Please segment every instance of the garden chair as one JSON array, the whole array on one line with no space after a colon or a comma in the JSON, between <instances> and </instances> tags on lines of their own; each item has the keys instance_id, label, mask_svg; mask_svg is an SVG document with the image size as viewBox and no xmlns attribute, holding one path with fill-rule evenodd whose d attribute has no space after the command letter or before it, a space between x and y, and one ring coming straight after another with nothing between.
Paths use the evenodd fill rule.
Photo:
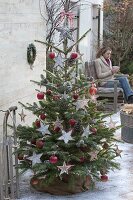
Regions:
<instances>
[{"instance_id":1,"label":"garden chair","mask_svg":"<svg viewBox=\"0 0 133 200\"><path fill-rule=\"evenodd\" d=\"M99 97L97 98L100 99L105 99L107 100L105 104L105 108L107 109L109 108L114 109L112 110L116 113L120 105L124 103L124 96L123 89L117 86L118 80L110 80L108 81L113 81L114 84L114 88L107 88L99 86L99 83L97 86L98 91L97 93ZM95 68L95 62L93 61L89 61L91 62L86 61L85 64L85 74L87 78L89 77L93 77L93 79L98 81L99 82L102 80L98 80L98 79Z\"/></svg>"}]
</instances>

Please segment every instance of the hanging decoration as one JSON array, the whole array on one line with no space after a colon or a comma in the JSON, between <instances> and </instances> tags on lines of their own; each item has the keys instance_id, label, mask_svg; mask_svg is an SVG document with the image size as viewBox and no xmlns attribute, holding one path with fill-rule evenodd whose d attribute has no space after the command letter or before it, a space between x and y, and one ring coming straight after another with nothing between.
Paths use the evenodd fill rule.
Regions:
<instances>
[{"instance_id":1,"label":"hanging decoration","mask_svg":"<svg viewBox=\"0 0 133 200\"><path fill-rule=\"evenodd\" d=\"M83 135L82 133L82 137L87 137L87 139L90 134L91 134L89 124L86 128L82 128L84 129Z\"/></svg>"},{"instance_id":2,"label":"hanging decoration","mask_svg":"<svg viewBox=\"0 0 133 200\"><path fill-rule=\"evenodd\" d=\"M49 52L48 56L50 59L54 59L55 57L55 52Z\"/></svg>"},{"instance_id":3,"label":"hanging decoration","mask_svg":"<svg viewBox=\"0 0 133 200\"><path fill-rule=\"evenodd\" d=\"M97 157L98 151L93 151L88 154L91 156L90 161L93 161L97 159Z\"/></svg>"},{"instance_id":4,"label":"hanging decoration","mask_svg":"<svg viewBox=\"0 0 133 200\"><path fill-rule=\"evenodd\" d=\"M89 90L90 95L95 95L97 93L97 89L95 84L93 82L92 85Z\"/></svg>"},{"instance_id":5,"label":"hanging decoration","mask_svg":"<svg viewBox=\"0 0 133 200\"><path fill-rule=\"evenodd\" d=\"M63 166L57 166L59 170L60 169L61 170L60 175L65 173L68 174L68 170L73 166L75 165L67 165L65 161L63 163Z\"/></svg>"},{"instance_id":6,"label":"hanging decoration","mask_svg":"<svg viewBox=\"0 0 133 200\"><path fill-rule=\"evenodd\" d=\"M30 46L27 47L27 61L30 66L30 69L33 69L33 64L36 58L36 48L34 44L32 43L28 45Z\"/></svg>"},{"instance_id":7,"label":"hanging decoration","mask_svg":"<svg viewBox=\"0 0 133 200\"><path fill-rule=\"evenodd\" d=\"M57 70L58 67L63 68L64 62L63 64L64 61L60 53L56 56L58 57L55 57L54 61L55 61L54 67L53 68Z\"/></svg>"},{"instance_id":8,"label":"hanging decoration","mask_svg":"<svg viewBox=\"0 0 133 200\"><path fill-rule=\"evenodd\" d=\"M60 32L60 37L59 35L60 39L59 37L59 42L63 41L64 39L68 39L74 41L72 33L75 29L76 31L76 29L65 27L56 27L57 31Z\"/></svg>"},{"instance_id":9,"label":"hanging decoration","mask_svg":"<svg viewBox=\"0 0 133 200\"><path fill-rule=\"evenodd\" d=\"M21 114L20 112L19 114L21 118L21 123L22 121L25 122L25 120L26 114L25 116L24 112L22 108Z\"/></svg>"},{"instance_id":10,"label":"hanging decoration","mask_svg":"<svg viewBox=\"0 0 133 200\"><path fill-rule=\"evenodd\" d=\"M66 93L66 92L65 90L63 95L62 93L62 98L65 100L67 100L68 96Z\"/></svg>"},{"instance_id":11,"label":"hanging decoration","mask_svg":"<svg viewBox=\"0 0 133 200\"><path fill-rule=\"evenodd\" d=\"M57 139L60 140L64 140L65 144L67 144L70 140L74 140L73 139L71 136L72 130L68 131L70 132L65 132L63 129L62 134L62 136Z\"/></svg>"},{"instance_id":12,"label":"hanging decoration","mask_svg":"<svg viewBox=\"0 0 133 200\"><path fill-rule=\"evenodd\" d=\"M111 117L110 116L110 120L108 124L109 129L115 129L116 127L116 123L118 122L113 121Z\"/></svg>"},{"instance_id":13,"label":"hanging decoration","mask_svg":"<svg viewBox=\"0 0 133 200\"><path fill-rule=\"evenodd\" d=\"M27 158L32 161L32 166L36 164L37 163L41 163L41 160L40 159L43 154L42 153L38 154L37 154L34 152L33 151L33 155Z\"/></svg>"},{"instance_id":14,"label":"hanging decoration","mask_svg":"<svg viewBox=\"0 0 133 200\"><path fill-rule=\"evenodd\" d=\"M54 124L54 131L58 126L61 130L63 128L63 124L62 126L63 120L59 120L58 116Z\"/></svg>"},{"instance_id":15,"label":"hanging decoration","mask_svg":"<svg viewBox=\"0 0 133 200\"><path fill-rule=\"evenodd\" d=\"M72 103L76 106L76 110L83 109L85 110L85 106L86 108L88 106L88 102L89 100L84 98L81 100L77 100L77 102L76 103Z\"/></svg>"},{"instance_id":16,"label":"hanging decoration","mask_svg":"<svg viewBox=\"0 0 133 200\"><path fill-rule=\"evenodd\" d=\"M78 53L76 52L72 52L70 56L71 59L77 59L78 57Z\"/></svg>"},{"instance_id":17,"label":"hanging decoration","mask_svg":"<svg viewBox=\"0 0 133 200\"><path fill-rule=\"evenodd\" d=\"M66 18L67 18L69 23L70 23L70 27L73 27L73 20L75 15L73 15L75 14L69 11L70 12L65 12L64 10L60 13L61 21L62 21Z\"/></svg>"},{"instance_id":18,"label":"hanging decoration","mask_svg":"<svg viewBox=\"0 0 133 200\"><path fill-rule=\"evenodd\" d=\"M47 135L45 134L50 135L51 135L50 131L48 130L49 126L50 125L45 125L44 123L40 123L40 125L41 125L39 129L37 129L38 131L42 133L42 135Z\"/></svg>"}]
</instances>

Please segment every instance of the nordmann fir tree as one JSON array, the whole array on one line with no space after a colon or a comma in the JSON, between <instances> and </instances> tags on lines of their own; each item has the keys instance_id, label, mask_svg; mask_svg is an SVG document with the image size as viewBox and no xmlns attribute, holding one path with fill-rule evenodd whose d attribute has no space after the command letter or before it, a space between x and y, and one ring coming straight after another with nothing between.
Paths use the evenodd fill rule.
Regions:
<instances>
[{"instance_id":1,"label":"nordmann fir tree","mask_svg":"<svg viewBox=\"0 0 133 200\"><path fill-rule=\"evenodd\" d=\"M33 105L28 103L27 105L21 104L26 109L31 110L36 117L36 120L31 127L19 125L17 128L17 132L19 140L18 157L20 162L19 166L23 171L30 169L33 173L33 177L31 180L31 185L37 190L47 192L54 194L66 194L80 192L90 189L90 184L98 180L108 181L108 176L107 175L108 171L119 167L115 160L115 157L120 156L120 151L114 143L114 132L116 128L114 122L110 121L108 128L104 123L103 118L105 117L101 112L97 110L96 89L95 84L88 81L82 73L77 74L77 65L80 61L80 54L72 49L87 34L87 32L77 41L70 46L68 45L68 41L73 39L74 28L70 27L68 15L63 18L63 26L59 26L55 29L59 32L59 42L62 42L62 48L58 48L49 43L44 43L52 49L47 55L53 64L53 73L47 70L46 69L47 79L42 73L40 82L32 81L41 86L41 91L38 91L37 96L38 102L34 102ZM64 14L69 12L69 5L66 9Z\"/></svg>"}]
</instances>

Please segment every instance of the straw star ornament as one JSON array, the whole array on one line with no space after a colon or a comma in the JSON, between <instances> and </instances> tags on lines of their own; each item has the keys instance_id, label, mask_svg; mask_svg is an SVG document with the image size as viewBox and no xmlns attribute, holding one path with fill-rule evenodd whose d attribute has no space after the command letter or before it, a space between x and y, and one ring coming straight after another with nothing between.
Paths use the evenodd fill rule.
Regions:
<instances>
[{"instance_id":1,"label":"straw star ornament","mask_svg":"<svg viewBox=\"0 0 133 200\"><path fill-rule=\"evenodd\" d=\"M23 108L20 114L19 112L20 118L21 116L21 121L25 122L25 119L26 115L24 113Z\"/></svg>"},{"instance_id":2,"label":"straw star ornament","mask_svg":"<svg viewBox=\"0 0 133 200\"><path fill-rule=\"evenodd\" d=\"M60 127L58 128L62 129L63 128L62 124L63 120L61 122L58 117L57 118L54 124L54 128Z\"/></svg>"},{"instance_id":3,"label":"straw star ornament","mask_svg":"<svg viewBox=\"0 0 133 200\"><path fill-rule=\"evenodd\" d=\"M116 123L118 122L113 121L111 117L110 116L110 120L108 124L110 130L111 129L115 129L116 127Z\"/></svg>"},{"instance_id":4,"label":"straw star ornament","mask_svg":"<svg viewBox=\"0 0 133 200\"><path fill-rule=\"evenodd\" d=\"M92 151L94 152L90 152L89 155L91 156L90 161L93 161L97 159L97 156L98 152L96 151Z\"/></svg>"},{"instance_id":5,"label":"straw star ornament","mask_svg":"<svg viewBox=\"0 0 133 200\"><path fill-rule=\"evenodd\" d=\"M73 166L75 165L66 165L66 162L64 160L63 165L64 166L57 166L59 170L60 169L61 170L60 175L64 173L68 174L68 170Z\"/></svg>"}]
</instances>

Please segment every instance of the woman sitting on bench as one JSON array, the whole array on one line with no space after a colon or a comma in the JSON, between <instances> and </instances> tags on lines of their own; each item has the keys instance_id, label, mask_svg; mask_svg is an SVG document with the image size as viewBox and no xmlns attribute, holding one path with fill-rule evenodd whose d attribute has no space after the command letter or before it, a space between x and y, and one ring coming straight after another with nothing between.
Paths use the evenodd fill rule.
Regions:
<instances>
[{"instance_id":1,"label":"woman sitting on bench","mask_svg":"<svg viewBox=\"0 0 133 200\"><path fill-rule=\"evenodd\" d=\"M106 81L115 79L118 80L119 80L118 87L121 87L123 89L126 100L129 103L133 103L133 90L131 88L128 80L127 77L123 76L119 76L115 78L114 79L114 74L115 74L119 71L120 67L116 66L112 66L112 63L110 59L112 50L108 47L102 47L98 52L96 57L98 58L95 61L95 67L97 75L98 78L102 80L103 81L99 84L102 86L108 88L112 88L114 86L113 83L114 82L106 82ZM104 81L105 79L105 83Z\"/></svg>"}]
</instances>

